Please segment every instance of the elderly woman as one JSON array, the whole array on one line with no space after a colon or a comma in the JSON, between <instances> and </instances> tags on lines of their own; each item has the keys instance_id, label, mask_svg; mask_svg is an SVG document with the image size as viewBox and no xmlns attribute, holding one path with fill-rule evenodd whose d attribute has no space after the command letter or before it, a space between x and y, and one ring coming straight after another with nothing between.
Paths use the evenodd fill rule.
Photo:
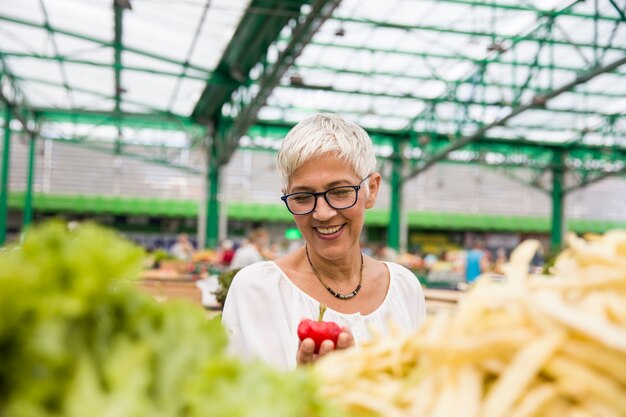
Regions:
<instances>
[{"instance_id":1,"label":"elderly woman","mask_svg":"<svg viewBox=\"0 0 626 417\"><path fill-rule=\"evenodd\" d=\"M291 130L282 143L278 156L278 168L282 182L282 197L305 241L304 246L274 261L260 262L243 269L235 276L226 299L222 319L229 334L231 352L246 359L259 359L281 368L288 369L310 362L336 349L344 349L367 339L372 328L384 333L390 320L407 329L415 329L425 317L424 297L418 280L408 269L391 262L380 262L361 253L360 240L366 210L374 206L381 183L381 176L376 170L376 161L371 139L362 128L336 115L320 114L303 120ZM323 320L337 322L343 329L336 344L326 339L316 355L314 341L308 338L300 343L296 329L303 318L317 318L320 304L328 306Z\"/></svg>"}]
</instances>

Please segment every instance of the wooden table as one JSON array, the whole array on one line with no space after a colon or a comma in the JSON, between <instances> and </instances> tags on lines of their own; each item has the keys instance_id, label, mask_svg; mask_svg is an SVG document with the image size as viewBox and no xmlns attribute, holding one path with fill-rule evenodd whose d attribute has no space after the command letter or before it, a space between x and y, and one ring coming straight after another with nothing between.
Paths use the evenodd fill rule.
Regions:
<instances>
[{"instance_id":1,"label":"wooden table","mask_svg":"<svg viewBox=\"0 0 626 417\"><path fill-rule=\"evenodd\" d=\"M175 271L164 270L148 270L141 273L141 278L138 282L138 287L152 295L159 301L171 299L184 299L202 305L202 301L201 292L191 274L182 274Z\"/></svg>"},{"instance_id":2,"label":"wooden table","mask_svg":"<svg viewBox=\"0 0 626 417\"><path fill-rule=\"evenodd\" d=\"M464 294L462 291L453 290L433 289L424 288L423 290L426 301L426 304L428 313L432 313L440 309L454 309L459 300Z\"/></svg>"}]
</instances>

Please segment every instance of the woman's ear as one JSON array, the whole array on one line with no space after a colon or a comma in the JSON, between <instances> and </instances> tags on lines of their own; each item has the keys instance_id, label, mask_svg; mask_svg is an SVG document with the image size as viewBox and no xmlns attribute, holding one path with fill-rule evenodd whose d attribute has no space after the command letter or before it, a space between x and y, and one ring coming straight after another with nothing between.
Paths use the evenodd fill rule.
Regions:
<instances>
[{"instance_id":1,"label":"woman's ear","mask_svg":"<svg viewBox=\"0 0 626 417\"><path fill-rule=\"evenodd\" d=\"M372 208L375 204L377 197L378 192L380 188L381 179L381 175L377 172L371 175L368 181L369 193L367 197L366 204L366 209Z\"/></svg>"}]
</instances>

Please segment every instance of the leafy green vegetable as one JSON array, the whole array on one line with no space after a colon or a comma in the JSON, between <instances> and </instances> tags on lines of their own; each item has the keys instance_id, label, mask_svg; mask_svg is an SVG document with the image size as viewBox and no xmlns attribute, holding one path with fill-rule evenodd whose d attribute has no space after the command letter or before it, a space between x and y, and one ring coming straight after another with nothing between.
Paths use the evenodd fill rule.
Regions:
<instances>
[{"instance_id":1,"label":"leafy green vegetable","mask_svg":"<svg viewBox=\"0 0 626 417\"><path fill-rule=\"evenodd\" d=\"M232 270L224 271L218 275L218 286L217 290L213 292L216 298L217 302L223 305L224 303L229 289L235 276L240 269L234 269Z\"/></svg>"},{"instance_id":2,"label":"leafy green vegetable","mask_svg":"<svg viewBox=\"0 0 626 417\"><path fill-rule=\"evenodd\" d=\"M189 416L340 416L341 412L321 400L317 393L315 382L307 371L279 373L259 363L244 365L226 355L226 335L218 321L208 320L200 307L182 302L157 304L151 297L137 291L132 282L141 267L143 251L110 231L95 225L85 224L70 232L63 223L51 223L31 229L21 247L11 248L0 256L0 417L74 416L78 417Z\"/></svg>"}]
</instances>

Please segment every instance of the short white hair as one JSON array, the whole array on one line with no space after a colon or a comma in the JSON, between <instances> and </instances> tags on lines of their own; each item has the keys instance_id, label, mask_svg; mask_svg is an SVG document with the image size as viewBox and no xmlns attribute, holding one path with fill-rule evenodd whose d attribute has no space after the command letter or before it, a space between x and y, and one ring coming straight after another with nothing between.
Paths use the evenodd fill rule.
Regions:
<instances>
[{"instance_id":1,"label":"short white hair","mask_svg":"<svg viewBox=\"0 0 626 417\"><path fill-rule=\"evenodd\" d=\"M376 159L371 139L365 130L356 124L336 114L320 113L304 119L291 129L283 141L279 150L277 158L277 166L283 187L287 190L290 185L290 178L293 173L306 162L320 157L325 154L332 153L349 165L360 178L364 178L374 172L376 168Z\"/></svg>"}]
</instances>

